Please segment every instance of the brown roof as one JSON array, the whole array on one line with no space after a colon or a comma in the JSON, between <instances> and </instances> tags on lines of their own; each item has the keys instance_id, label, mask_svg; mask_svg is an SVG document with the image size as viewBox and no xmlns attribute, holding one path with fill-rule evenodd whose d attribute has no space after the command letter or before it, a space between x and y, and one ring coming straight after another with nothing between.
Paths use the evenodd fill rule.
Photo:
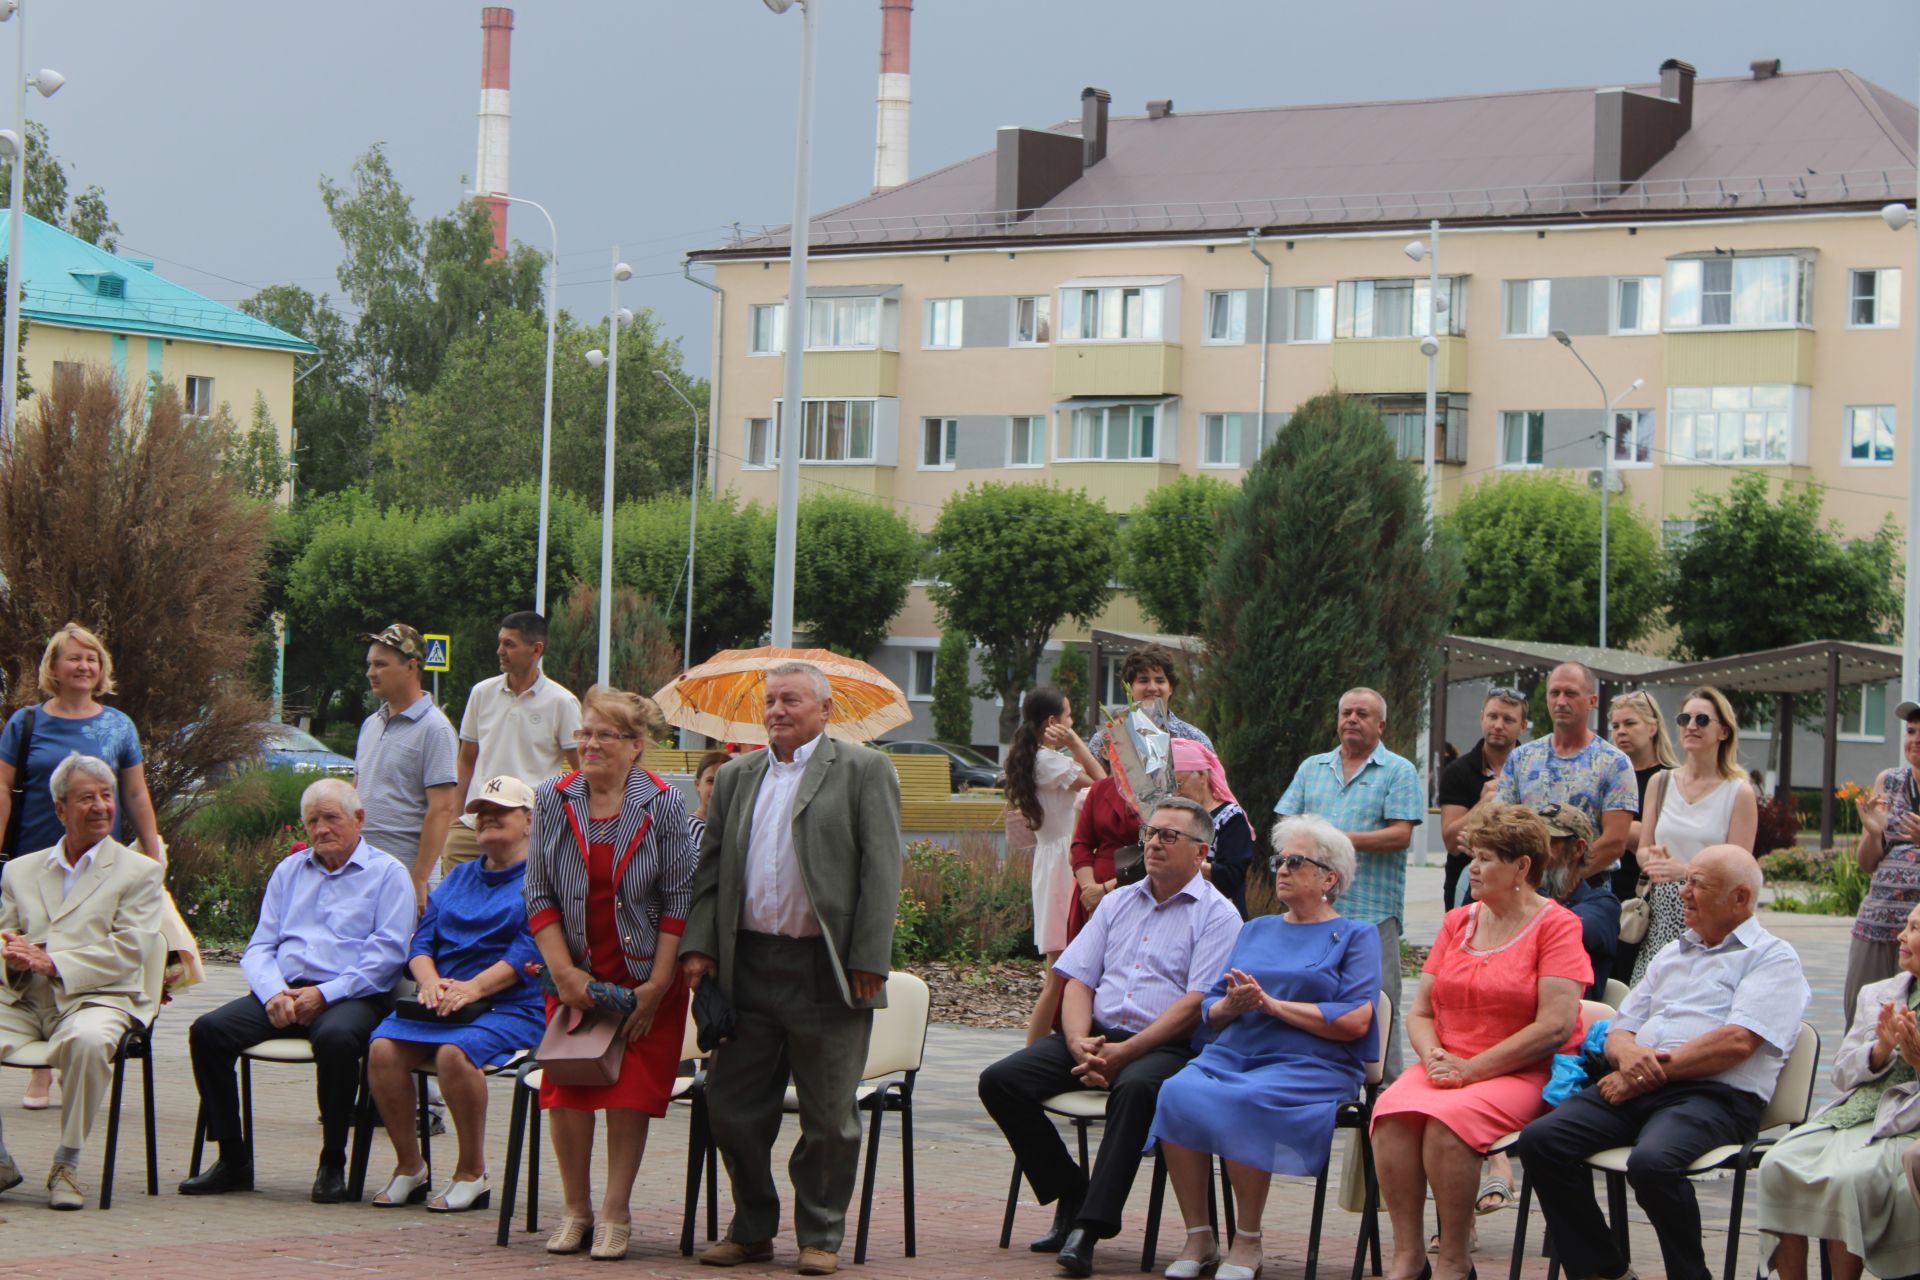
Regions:
<instances>
[{"instance_id":1,"label":"brown roof","mask_svg":"<svg viewBox=\"0 0 1920 1280\"><path fill-rule=\"evenodd\" d=\"M1052 200L1008 227L995 208L995 154L990 151L818 216L811 241L821 251L963 239L977 243L1107 239L1371 225L1558 220L1570 217L1722 216L1731 211L1871 206L1914 195L1916 106L1846 70L1823 70L1696 81L1691 129L1638 181L1613 190L1594 185L1595 88L1549 89L1451 98L1209 111L1111 119L1108 154ZM769 228L697 257L785 248L785 228ZM1076 120L1052 126L1051 132L1078 135ZM1629 88L1658 97L1658 85Z\"/></svg>"}]
</instances>

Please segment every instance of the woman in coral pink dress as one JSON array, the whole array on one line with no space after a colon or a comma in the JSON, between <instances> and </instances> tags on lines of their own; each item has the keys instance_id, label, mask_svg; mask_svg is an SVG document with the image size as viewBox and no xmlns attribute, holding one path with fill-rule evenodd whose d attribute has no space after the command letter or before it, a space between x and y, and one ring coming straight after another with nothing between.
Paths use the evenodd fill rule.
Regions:
<instances>
[{"instance_id":1,"label":"woman in coral pink dress","mask_svg":"<svg viewBox=\"0 0 1920 1280\"><path fill-rule=\"evenodd\" d=\"M1440 1229L1432 1275L1438 1280L1460 1280L1471 1272L1469 1240L1482 1159L1490 1144L1547 1111L1543 1096L1555 1052L1571 1052L1581 1033L1578 1002L1592 975L1577 917L1536 891L1548 858L1550 834L1542 818L1522 806L1493 805L1473 815L1463 832L1472 859L1468 869L1475 901L1449 912L1425 964L1421 984L1405 1022L1417 1061L1379 1097L1372 1134L1382 1193L1393 1228L1394 1254L1388 1280L1414 1280L1424 1268L1426 1189L1432 1187Z\"/></svg>"}]
</instances>

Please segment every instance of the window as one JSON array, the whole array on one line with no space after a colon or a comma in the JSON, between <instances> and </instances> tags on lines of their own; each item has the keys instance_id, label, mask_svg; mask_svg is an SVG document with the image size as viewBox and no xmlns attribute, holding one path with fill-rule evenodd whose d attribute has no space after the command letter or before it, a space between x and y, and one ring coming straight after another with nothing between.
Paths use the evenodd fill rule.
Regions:
<instances>
[{"instance_id":1,"label":"window","mask_svg":"<svg viewBox=\"0 0 1920 1280\"><path fill-rule=\"evenodd\" d=\"M1540 467L1543 463L1545 414L1541 411L1511 411L1502 413L1502 431L1500 467Z\"/></svg>"},{"instance_id":2,"label":"window","mask_svg":"<svg viewBox=\"0 0 1920 1280\"><path fill-rule=\"evenodd\" d=\"M1790 460L1794 411L1793 389L1788 386L1676 387L1669 390L1669 453L1676 462L1728 463L1747 462L1783 463Z\"/></svg>"},{"instance_id":3,"label":"window","mask_svg":"<svg viewBox=\"0 0 1920 1280\"><path fill-rule=\"evenodd\" d=\"M1395 442L1397 457L1417 463L1424 463L1423 438L1426 419L1424 403L1413 404L1403 400L1376 400L1384 424ZM1444 396L1436 399L1435 436L1435 457L1437 463L1460 464L1465 462L1466 421L1464 408L1447 404Z\"/></svg>"},{"instance_id":4,"label":"window","mask_svg":"<svg viewBox=\"0 0 1920 1280\"><path fill-rule=\"evenodd\" d=\"M957 457L957 419L949 418L923 418L920 470L949 470L953 468Z\"/></svg>"},{"instance_id":5,"label":"window","mask_svg":"<svg viewBox=\"0 0 1920 1280\"><path fill-rule=\"evenodd\" d=\"M771 418L751 418L747 420L743 464L747 468L770 468L777 465L777 452Z\"/></svg>"},{"instance_id":6,"label":"window","mask_svg":"<svg viewBox=\"0 0 1920 1280\"><path fill-rule=\"evenodd\" d=\"M1297 343L1322 343L1330 340L1333 333L1334 309L1334 289L1330 287L1294 289L1290 341Z\"/></svg>"},{"instance_id":7,"label":"window","mask_svg":"<svg viewBox=\"0 0 1920 1280\"><path fill-rule=\"evenodd\" d=\"M870 349L880 347L880 321L881 299L877 297L855 297L851 298L813 298L808 300L807 349Z\"/></svg>"},{"instance_id":8,"label":"window","mask_svg":"<svg viewBox=\"0 0 1920 1280\"><path fill-rule=\"evenodd\" d=\"M1670 261L1667 278L1666 325L1670 329L1785 327L1806 322L1806 298L1811 286L1811 265L1795 255L1745 257L1727 256Z\"/></svg>"},{"instance_id":9,"label":"window","mask_svg":"<svg viewBox=\"0 0 1920 1280\"><path fill-rule=\"evenodd\" d=\"M1242 415L1214 413L1201 415L1199 466L1236 468L1241 467Z\"/></svg>"},{"instance_id":10,"label":"window","mask_svg":"<svg viewBox=\"0 0 1920 1280\"><path fill-rule=\"evenodd\" d=\"M801 439L801 461L808 463L874 463L874 421L876 406L873 400L833 400L804 400ZM776 421L784 408L784 404L776 404ZM777 450L778 428L776 424L774 439Z\"/></svg>"},{"instance_id":11,"label":"window","mask_svg":"<svg viewBox=\"0 0 1920 1280\"><path fill-rule=\"evenodd\" d=\"M1838 738L1871 741L1885 741L1887 721L1887 686L1882 683L1841 689L1837 700L1836 711L1836 733Z\"/></svg>"},{"instance_id":12,"label":"window","mask_svg":"<svg viewBox=\"0 0 1920 1280\"><path fill-rule=\"evenodd\" d=\"M1065 288L1062 292L1062 339L1068 341L1158 341L1162 338L1164 322L1164 287L1156 285Z\"/></svg>"},{"instance_id":13,"label":"window","mask_svg":"<svg viewBox=\"0 0 1920 1280\"><path fill-rule=\"evenodd\" d=\"M1648 409L1615 411L1613 421L1613 465L1618 466L1651 465L1652 458L1655 411Z\"/></svg>"},{"instance_id":14,"label":"window","mask_svg":"<svg viewBox=\"0 0 1920 1280\"><path fill-rule=\"evenodd\" d=\"M1846 436L1843 462L1852 465L1889 465L1893 463L1895 452L1895 411L1892 405L1876 406L1851 406L1846 409Z\"/></svg>"},{"instance_id":15,"label":"window","mask_svg":"<svg viewBox=\"0 0 1920 1280\"><path fill-rule=\"evenodd\" d=\"M783 353L784 349L785 328L784 303L754 305L750 308L749 321L749 353L758 355Z\"/></svg>"},{"instance_id":16,"label":"window","mask_svg":"<svg viewBox=\"0 0 1920 1280\"><path fill-rule=\"evenodd\" d=\"M1059 454L1060 460L1081 461L1105 460L1116 461L1156 460L1157 403L1077 409L1066 415L1063 445Z\"/></svg>"},{"instance_id":17,"label":"window","mask_svg":"<svg viewBox=\"0 0 1920 1280\"><path fill-rule=\"evenodd\" d=\"M1612 331L1617 334L1651 334L1659 331L1660 277L1621 277L1614 281Z\"/></svg>"},{"instance_id":18,"label":"window","mask_svg":"<svg viewBox=\"0 0 1920 1280\"><path fill-rule=\"evenodd\" d=\"M187 376L185 380L185 413L189 416L205 418L211 416L214 411L214 381L211 377Z\"/></svg>"},{"instance_id":19,"label":"window","mask_svg":"<svg viewBox=\"0 0 1920 1280\"><path fill-rule=\"evenodd\" d=\"M1046 418L1039 416L1016 416L1009 419L1009 438L1008 467L1038 467L1044 464Z\"/></svg>"},{"instance_id":20,"label":"window","mask_svg":"<svg viewBox=\"0 0 1920 1280\"><path fill-rule=\"evenodd\" d=\"M1855 328L1874 328L1897 327L1900 319L1899 312L1901 273L1899 269L1851 270L1847 326Z\"/></svg>"},{"instance_id":21,"label":"window","mask_svg":"<svg viewBox=\"0 0 1920 1280\"><path fill-rule=\"evenodd\" d=\"M937 651L932 649L915 649L911 653L908 694L909 699L915 701L930 701L933 695L935 668Z\"/></svg>"},{"instance_id":22,"label":"window","mask_svg":"<svg viewBox=\"0 0 1920 1280\"><path fill-rule=\"evenodd\" d=\"M1217 344L1243 344L1246 340L1246 312L1248 295L1245 290L1213 291L1207 294L1207 317L1206 342Z\"/></svg>"},{"instance_id":23,"label":"window","mask_svg":"<svg viewBox=\"0 0 1920 1280\"><path fill-rule=\"evenodd\" d=\"M1133 701L1130 685L1122 677L1126 654L1116 657L1106 657L1103 661L1103 690L1101 701L1106 707L1124 708Z\"/></svg>"},{"instance_id":24,"label":"window","mask_svg":"<svg viewBox=\"0 0 1920 1280\"><path fill-rule=\"evenodd\" d=\"M1018 297L1014 299L1012 345L1019 346L1045 345L1051 341L1051 297L1047 295Z\"/></svg>"},{"instance_id":25,"label":"window","mask_svg":"<svg viewBox=\"0 0 1920 1280\"><path fill-rule=\"evenodd\" d=\"M85 378L86 367L82 362L53 361L53 382L56 387L64 380L70 378Z\"/></svg>"},{"instance_id":26,"label":"window","mask_svg":"<svg viewBox=\"0 0 1920 1280\"><path fill-rule=\"evenodd\" d=\"M1344 280L1337 287L1334 337L1339 338L1381 338L1426 336L1428 330L1429 290L1427 279ZM1440 296L1443 334L1459 335L1464 332L1464 307L1458 278L1442 278Z\"/></svg>"},{"instance_id":27,"label":"window","mask_svg":"<svg viewBox=\"0 0 1920 1280\"><path fill-rule=\"evenodd\" d=\"M1677 552L1696 531L1698 524L1697 520L1667 520L1662 522L1661 530L1663 547L1670 553Z\"/></svg>"},{"instance_id":28,"label":"window","mask_svg":"<svg viewBox=\"0 0 1920 1280\"><path fill-rule=\"evenodd\" d=\"M944 349L959 348L962 344L963 299L931 299L926 306L926 326L923 346L930 349Z\"/></svg>"},{"instance_id":29,"label":"window","mask_svg":"<svg viewBox=\"0 0 1920 1280\"><path fill-rule=\"evenodd\" d=\"M1551 281L1544 279L1506 281L1504 288L1504 310L1503 335L1510 337L1546 337L1549 330L1550 292Z\"/></svg>"}]
</instances>

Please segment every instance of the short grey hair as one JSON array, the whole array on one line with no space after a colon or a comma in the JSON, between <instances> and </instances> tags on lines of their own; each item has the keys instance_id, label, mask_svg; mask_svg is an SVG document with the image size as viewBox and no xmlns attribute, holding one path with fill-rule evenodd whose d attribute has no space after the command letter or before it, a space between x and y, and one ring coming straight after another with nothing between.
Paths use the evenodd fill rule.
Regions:
<instances>
[{"instance_id":1,"label":"short grey hair","mask_svg":"<svg viewBox=\"0 0 1920 1280\"><path fill-rule=\"evenodd\" d=\"M53 769L49 784L52 797L56 804L62 805L66 802L73 777L76 773L103 782L117 791L118 776L110 764L97 757L72 751Z\"/></svg>"},{"instance_id":2,"label":"short grey hair","mask_svg":"<svg viewBox=\"0 0 1920 1280\"><path fill-rule=\"evenodd\" d=\"M1214 836L1214 828L1211 814L1204 806L1183 796L1168 796L1157 801L1153 807L1154 811L1173 810L1186 814L1190 822L1190 834L1211 844Z\"/></svg>"},{"instance_id":3,"label":"short grey hair","mask_svg":"<svg viewBox=\"0 0 1920 1280\"><path fill-rule=\"evenodd\" d=\"M1378 709L1382 723L1386 722L1388 715L1387 703L1383 695L1370 687L1358 686L1344 692L1338 701L1343 702L1349 697L1356 694L1366 695L1372 699Z\"/></svg>"},{"instance_id":4,"label":"short grey hair","mask_svg":"<svg viewBox=\"0 0 1920 1280\"><path fill-rule=\"evenodd\" d=\"M819 700L823 702L831 701L832 690L829 679L816 665L801 661L783 661L766 669L764 678L769 679L778 676L801 676L810 680Z\"/></svg>"},{"instance_id":5,"label":"short grey hair","mask_svg":"<svg viewBox=\"0 0 1920 1280\"><path fill-rule=\"evenodd\" d=\"M313 805L330 800L336 802L347 815L362 811L363 805L355 787L340 777L325 777L314 782L303 791L300 802L300 813L303 820Z\"/></svg>"},{"instance_id":6,"label":"short grey hair","mask_svg":"<svg viewBox=\"0 0 1920 1280\"><path fill-rule=\"evenodd\" d=\"M1284 817L1271 831L1270 842L1277 858L1295 839L1304 838L1312 843L1315 858L1335 877L1336 884L1328 899L1336 899L1351 886L1357 874L1356 854L1350 837L1326 818L1314 813Z\"/></svg>"}]
</instances>

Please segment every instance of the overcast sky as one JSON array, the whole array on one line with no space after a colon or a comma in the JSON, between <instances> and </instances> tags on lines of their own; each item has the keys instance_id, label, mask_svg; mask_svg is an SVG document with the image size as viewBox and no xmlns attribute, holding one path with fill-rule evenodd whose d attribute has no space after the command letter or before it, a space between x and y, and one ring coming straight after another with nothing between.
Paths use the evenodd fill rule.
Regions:
<instances>
[{"instance_id":1,"label":"overcast sky","mask_svg":"<svg viewBox=\"0 0 1920 1280\"><path fill-rule=\"evenodd\" d=\"M422 217L449 209L475 165L481 4L468 0L166 0L26 0L29 67L52 66L68 78L57 98L32 102L78 186L101 183L123 231L123 250L158 258L160 272L227 303L279 281L334 293L338 247L316 193L320 174L345 179L357 154L381 141ZM1117 114L1140 114L1147 98L1173 97L1178 110L1446 95L1541 87L1649 82L1665 57L1689 59L1705 77L1744 74L1750 59L1779 56L1788 69L1847 67L1911 100L1920 74L1920 6L1905 0L1619 0L1603 8L1493 0L1312 5L1260 0L917 0L913 17L912 172L917 175L990 148L999 125L1043 126L1076 114L1082 85L1109 88ZM785 223L789 209L800 14L775 17L756 0L520 0L513 37L511 190L550 207L561 232L561 303L579 315L605 315L608 250L617 241L636 272L621 301L654 308L700 374L707 372L710 295L678 278L685 252L720 243L727 223ZM859 197L871 186L879 0L814 0L820 16L814 211ZM530 210L513 210L512 235L545 249L547 229ZM21 21L0 27L0 66L12 59Z\"/></svg>"}]
</instances>

